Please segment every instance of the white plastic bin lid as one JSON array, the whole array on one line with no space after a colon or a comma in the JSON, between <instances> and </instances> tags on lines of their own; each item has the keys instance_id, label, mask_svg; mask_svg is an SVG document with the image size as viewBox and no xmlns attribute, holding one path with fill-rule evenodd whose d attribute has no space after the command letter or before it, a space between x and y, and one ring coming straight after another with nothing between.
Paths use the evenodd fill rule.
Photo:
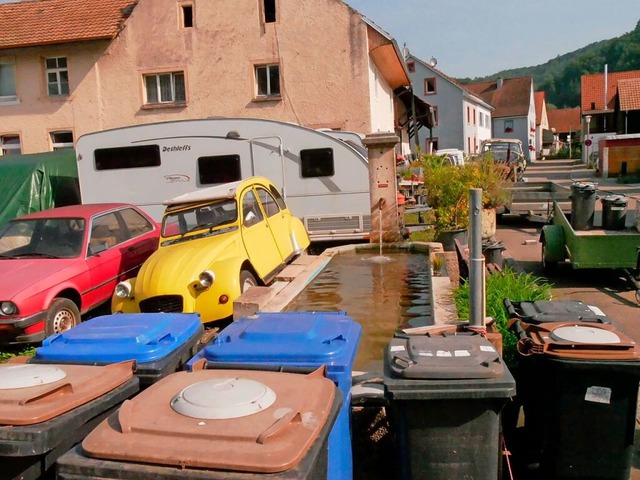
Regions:
<instances>
[{"instance_id":1,"label":"white plastic bin lid","mask_svg":"<svg viewBox=\"0 0 640 480\"><path fill-rule=\"evenodd\" d=\"M576 326L565 326L554 329L551 333L551 338L557 341L566 341L574 343L597 344L616 344L621 342L620 337L614 332L608 330L604 330L588 326Z\"/></svg>"},{"instance_id":2,"label":"white plastic bin lid","mask_svg":"<svg viewBox=\"0 0 640 480\"><path fill-rule=\"evenodd\" d=\"M176 412L189 417L207 419L232 419L255 414L271 406L276 400L276 393L265 384L255 380L235 377L202 381L189 386L184 389L172 399L171 406Z\"/></svg>"},{"instance_id":3,"label":"white plastic bin lid","mask_svg":"<svg viewBox=\"0 0 640 480\"><path fill-rule=\"evenodd\" d=\"M50 384L62 379L67 376L66 372L54 365L37 365L27 364L13 365L9 364L0 366L0 389L5 390L11 389L32 387Z\"/></svg>"}]
</instances>

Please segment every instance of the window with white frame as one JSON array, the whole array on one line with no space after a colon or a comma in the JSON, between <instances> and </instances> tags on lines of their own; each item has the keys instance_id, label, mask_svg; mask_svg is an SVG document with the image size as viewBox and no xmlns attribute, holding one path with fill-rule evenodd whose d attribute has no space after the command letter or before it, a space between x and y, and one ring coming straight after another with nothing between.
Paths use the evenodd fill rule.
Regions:
<instances>
[{"instance_id":1,"label":"window with white frame","mask_svg":"<svg viewBox=\"0 0 640 480\"><path fill-rule=\"evenodd\" d=\"M186 96L184 72L174 72L144 75L145 97L145 104L182 104L186 102Z\"/></svg>"},{"instance_id":2,"label":"window with white frame","mask_svg":"<svg viewBox=\"0 0 640 480\"><path fill-rule=\"evenodd\" d=\"M259 65L255 67L256 89L256 93L257 97L280 97L281 93L280 86L280 81L279 64L271 64L269 65Z\"/></svg>"},{"instance_id":3,"label":"window with white frame","mask_svg":"<svg viewBox=\"0 0 640 480\"><path fill-rule=\"evenodd\" d=\"M73 133L70 131L55 131L50 133L51 147L53 151L69 149L73 149L74 145L73 140Z\"/></svg>"},{"instance_id":4,"label":"window with white frame","mask_svg":"<svg viewBox=\"0 0 640 480\"><path fill-rule=\"evenodd\" d=\"M4 156L6 155L21 154L21 148L20 139L19 135L0 135L0 155Z\"/></svg>"},{"instance_id":5,"label":"window with white frame","mask_svg":"<svg viewBox=\"0 0 640 480\"><path fill-rule=\"evenodd\" d=\"M45 58L45 65L47 82L48 96L64 96L69 95L69 82L67 65L67 61L66 57Z\"/></svg>"},{"instance_id":6,"label":"window with white frame","mask_svg":"<svg viewBox=\"0 0 640 480\"><path fill-rule=\"evenodd\" d=\"M5 102L17 100L15 75L15 66L13 61L5 60L0 60L0 102Z\"/></svg>"}]
</instances>

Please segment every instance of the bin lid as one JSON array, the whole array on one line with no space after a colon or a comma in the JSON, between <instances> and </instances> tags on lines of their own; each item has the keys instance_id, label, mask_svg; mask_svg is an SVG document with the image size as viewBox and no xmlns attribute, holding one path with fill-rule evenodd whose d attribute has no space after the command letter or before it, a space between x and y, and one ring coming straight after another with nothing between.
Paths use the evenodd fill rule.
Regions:
<instances>
[{"instance_id":1,"label":"bin lid","mask_svg":"<svg viewBox=\"0 0 640 480\"><path fill-rule=\"evenodd\" d=\"M594 182L576 181L578 182L573 182L571 185L571 189L574 189L582 191L593 191L597 190L598 186L598 184Z\"/></svg>"},{"instance_id":2,"label":"bin lid","mask_svg":"<svg viewBox=\"0 0 640 480\"><path fill-rule=\"evenodd\" d=\"M203 349L203 355L208 361L229 363L278 364L314 367L325 364L330 371L341 370L351 370L356 355L362 327L343 312L294 312L266 313L260 312L254 316L242 318L223 329L213 341Z\"/></svg>"},{"instance_id":3,"label":"bin lid","mask_svg":"<svg viewBox=\"0 0 640 480\"><path fill-rule=\"evenodd\" d=\"M614 194L610 194L605 196L600 200L604 204L613 204L621 206L624 206L628 204L628 198L626 195Z\"/></svg>"},{"instance_id":4,"label":"bin lid","mask_svg":"<svg viewBox=\"0 0 640 480\"><path fill-rule=\"evenodd\" d=\"M197 340L202 331L202 325L199 314L193 313L136 313L134 314L117 314L101 316L83 322L69 330L46 338L41 347L37 348L33 361L88 364L105 364L131 360L141 363L153 362L171 355L187 342Z\"/></svg>"},{"instance_id":5,"label":"bin lid","mask_svg":"<svg viewBox=\"0 0 640 480\"><path fill-rule=\"evenodd\" d=\"M495 347L483 336L473 333L445 333L441 335L425 336L410 336L403 338L393 338L387 347L387 353L388 365L391 373L397 377L420 379L461 379L494 378L504 374L504 365Z\"/></svg>"},{"instance_id":6,"label":"bin lid","mask_svg":"<svg viewBox=\"0 0 640 480\"><path fill-rule=\"evenodd\" d=\"M576 359L625 360L635 360L640 358L640 352L634 340L618 330L612 324L600 324L580 322L552 322L541 324L520 323L527 337L520 340L520 352L526 354L537 353L557 357Z\"/></svg>"},{"instance_id":7,"label":"bin lid","mask_svg":"<svg viewBox=\"0 0 640 480\"><path fill-rule=\"evenodd\" d=\"M338 413L336 402L340 402L336 386L322 374L322 369L307 375L249 370L200 370L192 372L178 372L167 376L130 400L125 401L117 412L97 426L83 441L82 448L89 457L164 465L262 473L272 473L284 471L294 467L304 458L314 441L329 433L325 425L330 428ZM242 416L233 415L229 418L213 418L197 415L195 411L190 411L185 415L173 407L176 396L185 391L194 403L214 404L218 402L238 405L255 398L256 392L264 388L273 391L273 402L252 413L247 412ZM218 398L219 390L238 385L247 390L234 399L231 394Z\"/></svg>"},{"instance_id":8,"label":"bin lid","mask_svg":"<svg viewBox=\"0 0 640 480\"><path fill-rule=\"evenodd\" d=\"M0 425L29 425L44 422L85 404L115 389L132 378L134 361L104 366L16 364L10 363L0 365Z\"/></svg>"},{"instance_id":9,"label":"bin lid","mask_svg":"<svg viewBox=\"0 0 640 480\"><path fill-rule=\"evenodd\" d=\"M611 324L611 320L599 307L592 305L588 305L581 301L565 300L559 300L541 301L543 300L515 302L508 300L506 302L508 312L510 316L521 319L526 322L537 323L571 321L578 322L589 322Z\"/></svg>"}]
</instances>

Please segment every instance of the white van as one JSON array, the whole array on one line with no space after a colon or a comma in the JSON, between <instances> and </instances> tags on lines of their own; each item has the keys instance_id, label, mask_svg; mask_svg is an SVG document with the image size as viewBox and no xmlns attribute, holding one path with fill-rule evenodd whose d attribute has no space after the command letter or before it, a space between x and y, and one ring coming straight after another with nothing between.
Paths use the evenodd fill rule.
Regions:
<instances>
[{"instance_id":1,"label":"white van","mask_svg":"<svg viewBox=\"0 0 640 480\"><path fill-rule=\"evenodd\" d=\"M454 165L464 165L464 154L462 150L456 149L441 149L436 151L436 154L440 156L445 156L450 163Z\"/></svg>"}]
</instances>

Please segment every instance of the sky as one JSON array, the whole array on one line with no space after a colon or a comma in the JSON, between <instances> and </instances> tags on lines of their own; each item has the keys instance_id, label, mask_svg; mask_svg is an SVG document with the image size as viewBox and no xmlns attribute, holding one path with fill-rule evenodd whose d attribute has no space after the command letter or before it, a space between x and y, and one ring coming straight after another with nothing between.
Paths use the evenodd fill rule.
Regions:
<instances>
[{"instance_id":1,"label":"sky","mask_svg":"<svg viewBox=\"0 0 640 480\"><path fill-rule=\"evenodd\" d=\"M435 57L438 69L455 78L487 76L506 69L540 65L560 55L571 52L595 42L616 37L633 30L640 19L640 0L498 0L343 0L394 37L401 49L405 43L413 55L426 62Z\"/></svg>"}]
</instances>

